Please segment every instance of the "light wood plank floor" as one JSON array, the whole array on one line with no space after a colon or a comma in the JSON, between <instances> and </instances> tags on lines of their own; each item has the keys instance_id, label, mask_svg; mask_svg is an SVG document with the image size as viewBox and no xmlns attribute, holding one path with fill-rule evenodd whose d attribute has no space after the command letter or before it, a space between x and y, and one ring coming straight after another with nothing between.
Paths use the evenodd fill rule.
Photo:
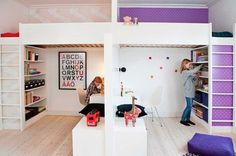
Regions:
<instances>
[{"instance_id":1,"label":"light wood plank floor","mask_svg":"<svg viewBox=\"0 0 236 156\"><path fill-rule=\"evenodd\" d=\"M75 125L80 121L80 117L61 116L46 116L38 121L30 127L24 130L23 132L14 130L10 131L6 130L0 131L0 155L3 156L72 156L72 130Z\"/></svg>"},{"instance_id":2,"label":"light wood plank floor","mask_svg":"<svg viewBox=\"0 0 236 156\"><path fill-rule=\"evenodd\" d=\"M72 156L72 134L71 132L73 128L79 121L81 117L57 116L46 116L40 120L33 125L22 132L18 131L8 131L6 130L0 131L0 155L3 156ZM148 135L148 156L181 156L188 151L186 145L188 141L196 132L201 133L207 133L206 129L202 126L198 124L195 126L187 127L179 124L179 118L161 118L164 124L162 128L157 120L153 122L148 118L145 119ZM233 138L235 145L236 139L235 135L230 134L219 134L222 135L229 136Z\"/></svg>"}]
</instances>

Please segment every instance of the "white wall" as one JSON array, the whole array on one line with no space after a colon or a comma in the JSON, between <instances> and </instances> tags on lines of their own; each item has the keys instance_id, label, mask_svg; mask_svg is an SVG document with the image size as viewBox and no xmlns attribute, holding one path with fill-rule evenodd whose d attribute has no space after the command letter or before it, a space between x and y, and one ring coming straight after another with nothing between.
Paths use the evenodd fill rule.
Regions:
<instances>
[{"instance_id":1,"label":"white wall","mask_svg":"<svg viewBox=\"0 0 236 156\"><path fill-rule=\"evenodd\" d=\"M76 4L78 5L44 5L32 6L30 7L29 18L30 23L60 23L79 22L110 22L111 20L111 5L107 4L101 4L103 5L95 4L80 5Z\"/></svg>"},{"instance_id":2,"label":"white wall","mask_svg":"<svg viewBox=\"0 0 236 156\"><path fill-rule=\"evenodd\" d=\"M213 31L228 31L233 32L233 26L235 22L236 24L236 8L235 10L236 5L236 1L234 0L218 0L214 5L209 7L209 23L210 21L213 25Z\"/></svg>"},{"instance_id":3,"label":"white wall","mask_svg":"<svg viewBox=\"0 0 236 156\"><path fill-rule=\"evenodd\" d=\"M20 3L13 0L0 0L0 15L1 13L0 20L0 33L7 32L18 32L19 30L19 23L26 23L28 20L28 8Z\"/></svg>"},{"instance_id":4,"label":"white wall","mask_svg":"<svg viewBox=\"0 0 236 156\"><path fill-rule=\"evenodd\" d=\"M64 48L58 49L54 48L56 49L48 49L46 50L47 54L47 72L48 102L47 107L49 112L56 114L77 114L78 116L78 111L80 111L84 106L79 103L79 100L77 95L76 90L59 90L58 87L58 52L61 51L86 51L87 53L87 84L88 86L95 76L104 76L104 55L103 48Z\"/></svg>"},{"instance_id":5,"label":"white wall","mask_svg":"<svg viewBox=\"0 0 236 156\"><path fill-rule=\"evenodd\" d=\"M182 59L190 57L190 49L152 48L121 48L120 53L120 66L124 66L128 70L124 73L120 73L120 80L124 82L124 88L128 88L133 89L135 93L141 100L140 104L148 106L153 104L158 106L160 116L169 117L174 117L178 116L182 113L184 106L184 102L183 87L179 71L180 63ZM151 75L155 76L152 80ZM151 61L148 57L152 57ZM169 60L165 58L169 56ZM178 68L178 72L174 71ZM164 69L160 69L161 66Z\"/></svg>"}]
</instances>

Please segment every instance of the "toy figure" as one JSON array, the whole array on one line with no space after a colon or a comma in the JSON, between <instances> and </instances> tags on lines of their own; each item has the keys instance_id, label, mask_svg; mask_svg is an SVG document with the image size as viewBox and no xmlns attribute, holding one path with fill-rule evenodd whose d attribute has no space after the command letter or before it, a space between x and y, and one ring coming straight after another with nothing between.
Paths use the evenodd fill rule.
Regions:
<instances>
[{"instance_id":1,"label":"toy figure","mask_svg":"<svg viewBox=\"0 0 236 156\"><path fill-rule=\"evenodd\" d=\"M130 25L131 24L133 24L132 19L132 18L128 16L125 16L124 18L123 16L124 24Z\"/></svg>"},{"instance_id":2,"label":"toy figure","mask_svg":"<svg viewBox=\"0 0 236 156\"><path fill-rule=\"evenodd\" d=\"M124 112L124 117L126 126L128 125L128 121L131 120L132 122L133 127L135 127L136 119L141 112L141 110L137 107L135 105L135 100L137 100L137 98L133 96L132 97L132 107L131 111L127 112Z\"/></svg>"}]
</instances>

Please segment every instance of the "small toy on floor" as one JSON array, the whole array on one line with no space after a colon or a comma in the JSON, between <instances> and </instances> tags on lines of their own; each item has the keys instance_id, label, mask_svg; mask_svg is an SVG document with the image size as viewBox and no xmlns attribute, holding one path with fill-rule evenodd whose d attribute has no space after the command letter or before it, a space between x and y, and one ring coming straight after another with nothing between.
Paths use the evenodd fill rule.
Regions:
<instances>
[{"instance_id":1,"label":"small toy on floor","mask_svg":"<svg viewBox=\"0 0 236 156\"><path fill-rule=\"evenodd\" d=\"M89 112L86 116L87 120L87 126L97 126L97 124L100 120L100 113L97 109L93 109L93 110Z\"/></svg>"},{"instance_id":2,"label":"small toy on floor","mask_svg":"<svg viewBox=\"0 0 236 156\"><path fill-rule=\"evenodd\" d=\"M133 127L135 127L136 119L139 115L141 112L141 110L137 107L135 105L135 100L137 100L137 98L133 96L132 97L132 107L131 111L127 112L124 112L125 125L128 126L128 123L130 119L132 122Z\"/></svg>"}]
</instances>

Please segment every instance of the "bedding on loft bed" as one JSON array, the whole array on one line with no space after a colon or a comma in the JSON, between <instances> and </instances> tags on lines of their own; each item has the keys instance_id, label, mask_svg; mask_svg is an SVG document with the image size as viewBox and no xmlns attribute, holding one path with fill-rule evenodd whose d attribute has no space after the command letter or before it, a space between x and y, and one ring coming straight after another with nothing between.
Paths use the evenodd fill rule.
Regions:
<instances>
[{"instance_id":1,"label":"bedding on loft bed","mask_svg":"<svg viewBox=\"0 0 236 156\"><path fill-rule=\"evenodd\" d=\"M212 32L212 37L233 37L233 34L232 33L227 31L222 31L224 32Z\"/></svg>"}]
</instances>

